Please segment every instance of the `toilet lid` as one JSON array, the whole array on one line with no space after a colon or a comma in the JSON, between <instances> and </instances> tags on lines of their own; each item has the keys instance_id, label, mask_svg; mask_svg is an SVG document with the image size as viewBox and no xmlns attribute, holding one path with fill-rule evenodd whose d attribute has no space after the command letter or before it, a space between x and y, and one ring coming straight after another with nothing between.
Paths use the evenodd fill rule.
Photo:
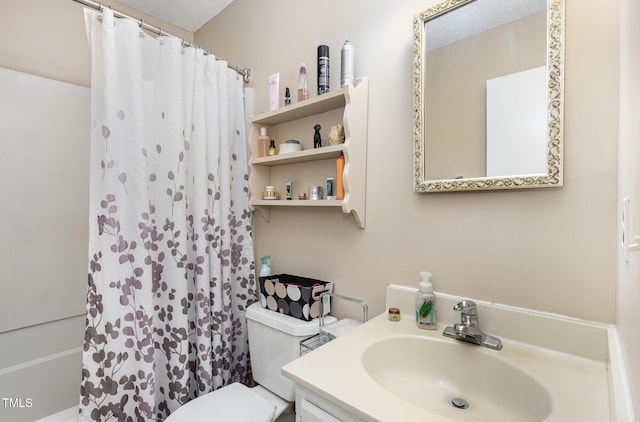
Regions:
<instances>
[{"instance_id":1,"label":"toilet lid","mask_svg":"<svg viewBox=\"0 0 640 422\"><path fill-rule=\"evenodd\" d=\"M165 421L170 422L204 422L208 421L223 422L272 422L275 411L275 407L241 383L234 383L199 397L187 403L173 412Z\"/></svg>"}]
</instances>

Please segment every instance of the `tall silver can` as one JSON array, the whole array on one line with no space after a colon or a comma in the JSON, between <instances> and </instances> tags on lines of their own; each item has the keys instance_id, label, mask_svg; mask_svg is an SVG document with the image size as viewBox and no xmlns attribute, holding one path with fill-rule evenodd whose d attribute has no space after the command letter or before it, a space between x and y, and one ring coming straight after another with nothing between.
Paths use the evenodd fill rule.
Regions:
<instances>
[{"instance_id":1,"label":"tall silver can","mask_svg":"<svg viewBox=\"0 0 640 422\"><path fill-rule=\"evenodd\" d=\"M354 85L354 48L351 42L347 40L343 45L341 51L341 87L348 85Z\"/></svg>"}]
</instances>

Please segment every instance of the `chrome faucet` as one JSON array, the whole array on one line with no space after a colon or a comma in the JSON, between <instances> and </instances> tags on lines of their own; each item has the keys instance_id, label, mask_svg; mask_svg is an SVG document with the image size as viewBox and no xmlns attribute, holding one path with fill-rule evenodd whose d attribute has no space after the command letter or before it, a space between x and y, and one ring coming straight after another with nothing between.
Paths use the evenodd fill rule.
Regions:
<instances>
[{"instance_id":1,"label":"chrome faucet","mask_svg":"<svg viewBox=\"0 0 640 422\"><path fill-rule=\"evenodd\" d=\"M502 348L501 340L495 337L486 334L480 330L478 322L477 305L472 301L464 300L454 305L453 310L461 312L461 323L456 324L452 327L446 327L443 332L443 336L448 337L497 350Z\"/></svg>"}]
</instances>

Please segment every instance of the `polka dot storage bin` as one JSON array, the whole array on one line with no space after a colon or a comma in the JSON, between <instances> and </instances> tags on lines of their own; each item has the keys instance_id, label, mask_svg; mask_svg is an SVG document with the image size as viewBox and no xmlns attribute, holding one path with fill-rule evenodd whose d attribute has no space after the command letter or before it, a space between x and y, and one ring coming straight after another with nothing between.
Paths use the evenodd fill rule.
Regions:
<instances>
[{"instance_id":1,"label":"polka dot storage bin","mask_svg":"<svg viewBox=\"0 0 640 422\"><path fill-rule=\"evenodd\" d=\"M320 316L320 294L326 291L333 292L333 283L304 277L286 274L277 274L266 277L259 277L260 293L260 303L264 308L300 319L309 321ZM330 304L325 306L324 313L328 314L330 310Z\"/></svg>"}]
</instances>

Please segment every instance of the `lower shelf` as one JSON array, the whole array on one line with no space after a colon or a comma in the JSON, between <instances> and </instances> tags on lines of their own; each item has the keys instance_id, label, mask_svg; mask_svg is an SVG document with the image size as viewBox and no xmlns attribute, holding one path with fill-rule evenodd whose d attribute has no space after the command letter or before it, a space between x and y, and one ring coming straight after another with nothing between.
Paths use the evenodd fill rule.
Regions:
<instances>
[{"instance_id":1,"label":"lower shelf","mask_svg":"<svg viewBox=\"0 0 640 422\"><path fill-rule=\"evenodd\" d=\"M281 206L314 207L342 207L344 201L340 200L284 200L252 200L250 204L252 206Z\"/></svg>"},{"instance_id":2,"label":"lower shelf","mask_svg":"<svg viewBox=\"0 0 640 422\"><path fill-rule=\"evenodd\" d=\"M321 208L327 208L338 209L345 213L351 213L359 227L364 229L364 216L359 214L357 210L351 208L348 203L342 200L280 200L250 200L250 209L259 211L268 223L270 220L270 212L273 207L298 207Z\"/></svg>"}]
</instances>

